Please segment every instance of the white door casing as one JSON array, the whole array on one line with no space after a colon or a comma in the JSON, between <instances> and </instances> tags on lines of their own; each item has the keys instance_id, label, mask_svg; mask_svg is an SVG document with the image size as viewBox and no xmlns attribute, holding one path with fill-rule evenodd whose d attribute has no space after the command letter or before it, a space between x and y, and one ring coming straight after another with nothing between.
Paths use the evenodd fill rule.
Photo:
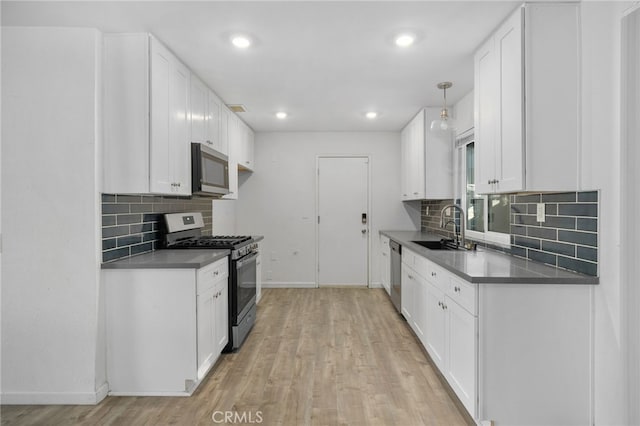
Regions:
<instances>
[{"instance_id":1,"label":"white door casing","mask_svg":"<svg viewBox=\"0 0 640 426\"><path fill-rule=\"evenodd\" d=\"M318 156L317 161L317 226L317 274L316 281L318 286L329 285L345 285L368 286L369 222L369 158L365 156ZM366 223L363 223L363 214L366 214Z\"/></svg>"}]
</instances>

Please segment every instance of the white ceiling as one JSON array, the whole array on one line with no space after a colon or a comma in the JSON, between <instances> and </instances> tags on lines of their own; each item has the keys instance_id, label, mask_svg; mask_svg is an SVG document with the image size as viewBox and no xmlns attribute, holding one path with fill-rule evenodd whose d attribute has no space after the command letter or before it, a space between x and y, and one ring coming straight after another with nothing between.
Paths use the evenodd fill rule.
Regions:
<instances>
[{"instance_id":1,"label":"white ceiling","mask_svg":"<svg viewBox=\"0 0 640 426\"><path fill-rule=\"evenodd\" d=\"M455 83L447 93L450 104L458 100L473 88L473 52L486 37L520 2L502 1L409 1L253 1L228 1L164 2L152 1L132 2L116 1L108 2L2 1L2 25L95 27L104 32L151 32L161 40L216 92L228 104L244 104L249 112L239 114L255 131L399 131L421 107L442 105L442 92L435 87L438 82L447 80ZM418 34L418 40L412 47L402 49L394 45L393 37L404 29ZM229 36L238 32L250 34L255 44L247 50L239 50L230 45ZM376 110L380 116L374 121L364 118L364 112ZM279 109L289 112L287 120L277 120L274 115Z\"/></svg>"}]
</instances>

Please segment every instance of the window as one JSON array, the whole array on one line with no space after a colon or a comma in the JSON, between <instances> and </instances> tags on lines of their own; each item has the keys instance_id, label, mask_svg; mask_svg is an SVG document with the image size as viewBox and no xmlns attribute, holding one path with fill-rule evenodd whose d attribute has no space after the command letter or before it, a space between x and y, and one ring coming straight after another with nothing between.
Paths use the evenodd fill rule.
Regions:
<instances>
[{"instance_id":1,"label":"window","mask_svg":"<svg viewBox=\"0 0 640 426\"><path fill-rule=\"evenodd\" d=\"M460 182L464 182L461 193L461 205L465 206L466 218L466 228L467 236L473 239L506 246L510 245L510 208L509 195L500 194L496 195L480 195L475 190L475 144L472 138L466 137L459 142L459 156L462 160L459 169L461 173Z\"/></svg>"}]
</instances>

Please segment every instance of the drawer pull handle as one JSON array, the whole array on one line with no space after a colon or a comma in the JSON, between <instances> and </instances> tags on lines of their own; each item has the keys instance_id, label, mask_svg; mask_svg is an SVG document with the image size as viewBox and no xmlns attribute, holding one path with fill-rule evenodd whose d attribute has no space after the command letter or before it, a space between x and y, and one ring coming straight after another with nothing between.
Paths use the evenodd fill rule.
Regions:
<instances>
[{"instance_id":1,"label":"drawer pull handle","mask_svg":"<svg viewBox=\"0 0 640 426\"><path fill-rule=\"evenodd\" d=\"M434 277L437 275L436 272L431 272L431 276Z\"/></svg>"}]
</instances>

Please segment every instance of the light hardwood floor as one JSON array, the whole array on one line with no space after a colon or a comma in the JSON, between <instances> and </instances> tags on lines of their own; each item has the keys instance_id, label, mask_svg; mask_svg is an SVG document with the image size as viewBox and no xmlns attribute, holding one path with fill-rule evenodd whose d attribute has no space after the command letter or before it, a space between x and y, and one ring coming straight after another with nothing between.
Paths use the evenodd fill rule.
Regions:
<instances>
[{"instance_id":1,"label":"light hardwood floor","mask_svg":"<svg viewBox=\"0 0 640 426\"><path fill-rule=\"evenodd\" d=\"M1 425L214 425L224 418L226 412L240 417L227 424L258 424L259 419L265 425L466 425L471 419L460 411L439 380L433 366L407 325L396 312L383 289L322 288L318 289L265 289L258 310L258 322L238 354L224 354L192 397L108 397L97 406L2 406ZM244 413L246 422L239 422Z\"/></svg>"}]
</instances>

